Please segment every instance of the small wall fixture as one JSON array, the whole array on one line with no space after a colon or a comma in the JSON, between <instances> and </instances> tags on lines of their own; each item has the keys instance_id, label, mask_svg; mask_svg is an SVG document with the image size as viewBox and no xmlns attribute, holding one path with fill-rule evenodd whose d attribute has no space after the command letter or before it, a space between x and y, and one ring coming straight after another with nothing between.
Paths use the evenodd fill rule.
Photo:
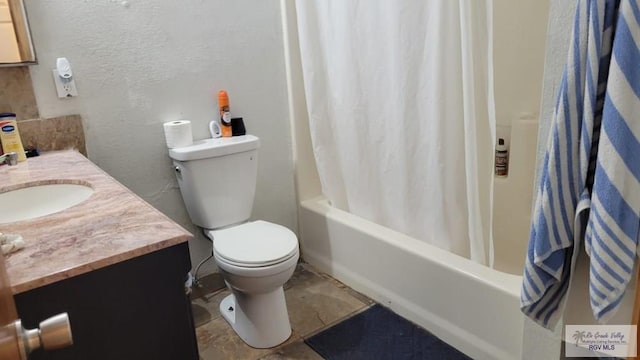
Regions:
<instances>
[{"instance_id":1,"label":"small wall fixture","mask_svg":"<svg viewBox=\"0 0 640 360\"><path fill-rule=\"evenodd\" d=\"M65 57L56 59L56 69L52 70L57 93L59 98L66 98L71 97L78 96L78 92L74 80L73 75L69 61Z\"/></svg>"}]
</instances>

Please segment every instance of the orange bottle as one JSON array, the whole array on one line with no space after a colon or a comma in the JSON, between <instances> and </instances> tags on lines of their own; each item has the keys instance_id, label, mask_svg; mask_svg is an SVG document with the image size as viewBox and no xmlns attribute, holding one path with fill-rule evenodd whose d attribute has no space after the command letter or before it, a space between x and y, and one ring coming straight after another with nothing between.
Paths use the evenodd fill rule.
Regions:
<instances>
[{"instance_id":1,"label":"orange bottle","mask_svg":"<svg viewBox=\"0 0 640 360\"><path fill-rule=\"evenodd\" d=\"M232 137L231 116L230 111L228 93L224 90L220 90L218 94L218 101L220 114L221 130L221 137Z\"/></svg>"}]
</instances>

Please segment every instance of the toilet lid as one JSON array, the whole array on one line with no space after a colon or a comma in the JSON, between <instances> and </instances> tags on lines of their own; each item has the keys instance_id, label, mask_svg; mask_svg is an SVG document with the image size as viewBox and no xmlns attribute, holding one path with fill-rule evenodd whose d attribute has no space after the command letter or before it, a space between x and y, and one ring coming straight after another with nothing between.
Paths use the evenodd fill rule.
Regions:
<instances>
[{"instance_id":1,"label":"toilet lid","mask_svg":"<svg viewBox=\"0 0 640 360\"><path fill-rule=\"evenodd\" d=\"M264 221L255 221L221 230L212 231L214 250L218 257L229 262L249 267L267 266L279 263L295 255L298 250L298 243L296 235L286 227Z\"/></svg>"}]
</instances>

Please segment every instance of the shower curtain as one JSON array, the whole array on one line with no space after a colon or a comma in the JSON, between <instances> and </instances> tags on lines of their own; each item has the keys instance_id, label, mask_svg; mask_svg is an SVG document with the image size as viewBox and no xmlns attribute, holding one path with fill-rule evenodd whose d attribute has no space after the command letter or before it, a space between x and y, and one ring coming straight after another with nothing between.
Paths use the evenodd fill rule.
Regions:
<instances>
[{"instance_id":1,"label":"shower curtain","mask_svg":"<svg viewBox=\"0 0 640 360\"><path fill-rule=\"evenodd\" d=\"M296 1L296 7L303 76L313 147L323 192L333 205L369 220L482 263L489 261L491 184L494 124L492 80L491 1L414 0L390 1L327 0L323 1Z\"/></svg>"}]
</instances>

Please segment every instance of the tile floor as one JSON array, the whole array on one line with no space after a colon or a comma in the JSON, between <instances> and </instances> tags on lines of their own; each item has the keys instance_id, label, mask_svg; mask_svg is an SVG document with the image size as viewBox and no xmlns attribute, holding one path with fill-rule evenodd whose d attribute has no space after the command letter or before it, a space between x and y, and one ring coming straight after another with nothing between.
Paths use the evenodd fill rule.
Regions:
<instances>
[{"instance_id":1,"label":"tile floor","mask_svg":"<svg viewBox=\"0 0 640 360\"><path fill-rule=\"evenodd\" d=\"M291 279L285 285L285 293L293 334L284 344L272 349L254 349L245 344L234 332L222 317L218 311L219 302L229 294L220 275L214 274L201 279L199 288L194 288L192 295L192 303L201 360L235 359L252 360L310 359L308 360L323 359L304 343L304 339L328 327L370 307L374 302L365 296L353 290L334 279L317 271L308 264L300 263Z\"/></svg>"}]
</instances>

